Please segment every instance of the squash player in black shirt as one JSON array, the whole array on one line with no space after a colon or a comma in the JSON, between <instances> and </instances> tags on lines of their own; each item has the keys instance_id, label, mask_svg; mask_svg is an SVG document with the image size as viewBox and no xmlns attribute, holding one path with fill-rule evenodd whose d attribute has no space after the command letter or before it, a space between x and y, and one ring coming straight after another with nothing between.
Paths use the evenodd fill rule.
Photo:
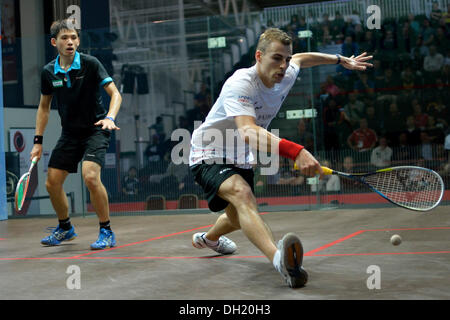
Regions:
<instances>
[{"instance_id":1,"label":"squash player in black shirt","mask_svg":"<svg viewBox=\"0 0 450 320\"><path fill-rule=\"evenodd\" d=\"M55 21L51 27L51 43L58 51L58 57L46 65L41 74L41 96L36 118L36 128L33 148L30 155L32 159L35 155L40 159L42 152L43 135L49 118L52 98L55 98L61 120L62 132L49 160L46 184L50 199L59 221L59 225L55 229L51 235L41 240L42 245L52 246L58 245L63 241L73 240L77 235L70 221L68 210L68 201L62 186L68 174L77 172L78 163L82 160L82 173L83 179L90 193L90 198L99 219L100 231L97 241L91 244L91 250L102 249L116 246L115 236L110 226L109 207L107 192L100 178L101 169L104 164L105 153L109 145L110 135L110 130L119 130L114 121L121 106L122 98L113 81L103 66L95 57L77 52L80 42L79 34L70 20ZM101 86L111 98L109 110L105 109L102 102L100 91Z\"/></svg>"}]
</instances>

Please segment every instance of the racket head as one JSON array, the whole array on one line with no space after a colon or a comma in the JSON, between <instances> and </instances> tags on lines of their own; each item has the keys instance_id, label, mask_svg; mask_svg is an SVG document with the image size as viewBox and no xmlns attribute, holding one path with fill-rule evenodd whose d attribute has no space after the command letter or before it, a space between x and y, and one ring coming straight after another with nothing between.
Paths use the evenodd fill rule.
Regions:
<instances>
[{"instance_id":1,"label":"racket head","mask_svg":"<svg viewBox=\"0 0 450 320\"><path fill-rule=\"evenodd\" d=\"M441 176L433 170L426 168L414 166L400 166L398 167L386 168L367 175L362 178L363 182L383 197L392 203L410 210L423 212L431 210L438 206L442 199L445 190L443 181Z\"/></svg>"},{"instance_id":2,"label":"racket head","mask_svg":"<svg viewBox=\"0 0 450 320\"><path fill-rule=\"evenodd\" d=\"M30 174L30 172L26 172L26 173L22 175L22 176L17 184L15 192L15 206L17 211L20 212L22 209L23 205L25 201L26 195L27 192L30 179L29 180Z\"/></svg>"}]
</instances>

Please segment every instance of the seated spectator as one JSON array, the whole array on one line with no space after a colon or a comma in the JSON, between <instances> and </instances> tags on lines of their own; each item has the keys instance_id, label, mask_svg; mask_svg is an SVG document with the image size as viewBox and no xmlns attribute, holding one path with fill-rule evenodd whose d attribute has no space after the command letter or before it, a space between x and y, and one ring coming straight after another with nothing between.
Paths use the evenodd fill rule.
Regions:
<instances>
[{"instance_id":1,"label":"seated spectator","mask_svg":"<svg viewBox=\"0 0 450 320\"><path fill-rule=\"evenodd\" d=\"M434 153L434 149L432 145L431 140L427 132L423 130L420 134L420 144L419 148L420 152L420 159L424 159L424 166L428 168L433 168Z\"/></svg>"},{"instance_id":2,"label":"seated spectator","mask_svg":"<svg viewBox=\"0 0 450 320\"><path fill-rule=\"evenodd\" d=\"M385 61L395 61L396 59L397 49L397 45L396 41L394 37L394 34L392 30L386 30L385 36L384 37L381 41L380 46L381 52L383 56Z\"/></svg>"},{"instance_id":3,"label":"seated spectator","mask_svg":"<svg viewBox=\"0 0 450 320\"><path fill-rule=\"evenodd\" d=\"M354 26L361 25L361 18L359 12L356 10L352 10L352 14L348 17L350 20L351 24L356 25Z\"/></svg>"},{"instance_id":4,"label":"seated spectator","mask_svg":"<svg viewBox=\"0 0 450 320\"><path fill-rule=\"evenodd\" d=\"M447 3L447 10L443 15L442 17L447 25L450 25L450 3Z\"/></svg>"},{"instance_id":5,"label":"seated spectator","mask_svg":"<svg viewBox=\"0 0 450 320\"><path fill-rule=\"evenodd\" d=\"M405 120L405 116L399 111L396 102L389 103L389 111L385 113L383 125L383 132L387 137L391 141L392 141L394 145L397 143L397 137L401 131L405 130L406 126L404 124Z\"/></svg>"},{"instance_id":6,"label":"seated spectator","mask_svg":"<svg viewBox=\"0 0 450 320\"><path fill-rule=\"evenodd\" d=\"M357 93L358 92L354 91L348 94L349 99L348 103L344 106L344 111L346 115L350 121L352 127L356 127L356 126L359 121L364 115L365 110L364 109L364 105L357 97Z\"/></svg>"},{"instance_id":7,"label":"seated spectator","mask_svg":"<svg viewBox=\"0 0 450 320\"><path fill-rule=\"evenodd\" d=\"M360 51L362 52L366 52L371 55L375 55L378 51L378 44L377 39L372 30L366 30L364 34L364 39L360 43Z\"/></svg>"},{"instance_id":8,"label":"seated spectator","mask_svg":"<svg viewBox=\"0 0 450 320\"><path fill-rule=\"evenodd\" d=\"M345 115L344 112L339 110L340 108L337 104L336 100L332 97L328 98L330 99L325 100L324 104L323 119L324 123L325 149L328 150L339 149L340 142L338 134L342 132L340 129L340 125L344 120L343 115Z\"/></svg>"},{"instance_id":9,"label":"seated spectator","mask_svg":"<svg viewBox=\"0 0 450 320\"><path fill-rule=\"evenodd\" d=\"M401 73L400 75L401 79L401 83L403 91L404 90L413 90L416 84L415 82L416 78L411 66L409 65L407 65Z\"/></svg>"},{"instance_id":10,"label":"seated spectator","mask_svg":"<svg viewBox=\"0 0 450 320\"><path fill-rule=\"evenodd\" d=\"M299 193L299 189L305 182L305 176L301 175L299 171L293 169L293 163L287 162L287 159L280 159L280 168L276 174L267 176L267 191L273 196L278 196L298 194Z\"/></svg>"},{"instance_id":11,"label":"seated spectator","mask_svg":"<svg viewBox=\"0 0 450 320\"><path fill-rule=\"evenodd\" d=\"M365 32L361 24L361 23L354 25L354 32L353 37L354 35L354 41L359 44L364 42L365 40Z\"/></svg>"},{"instance_id":12,"label":"seated spectator","mask_svg":"<svg viewBox=\"0 0 450 320\"><path fill-rule=\"evenodd\" d=\"M449 83L445 83L442 77L438 76L435 80L434 87L434 95L435 101L438 101L439 99L443 101L447 101L447 104L450 100L450 96Z\"/></svg>"},{"instance_id":13,"label":"seated spectator","mask_svg":"<svg viewBox=\"0 0 450 320\"><path fill-rule=\"evenodd\" d=\"M422 59L429 54L429 48L425 45L424 44L422 35L418 35L416 39L415 44L412 48L411 51L411 58L412 60L416 60L421 57L421 59Z\"/></svg>"},{"instance_id":14,"label":"seated spectator","mask_svg":"<svg viewBox=\"0 0 450 320\"><path fill-rule=\"evenodd\" d=\"M342 179L340 182L341 191L344 193L357 192L361 191L362 187L360 183L359 182L352 179ZM347 173L358 173L359 171L354 163L353 159L351 156L347 156L343 159L342 168L342 172Z\"/></svg>"},{"instance_id":15,"label":"seated spectator","mask_svg":"<svg viewBox=\"0 0 450 320\"><path fill-rule=\"evenodd\" d=\"M150 143L144 152L144 154L146 157L147 164L150 166L154 165L159 162L163 160L164 156L165 150L163 143L160 142L160 137L156 134L154 134Z\"/></svg>"},{"instance_id":16,"label":"seated spectator","mask_svg":"<svg viewBox=\"0 0 450 320\"><path fill-rule=\"evenodd\" d=\"M419 34L420 30L420 24L416 19L413 13L409 13L411 14L408 14L408 21L411 27L415 33L415 34Z\"/></svg>"},{"instance_id":17,"label":"seated spectator","mask_svg":"<svg viewBox=\"0 0 450 320\"><path fill-rule=\"evenodd\" d=\"M425 129L428 123L428 115L422 111L422 107L418 101L418 99L414 99L412 102L413 114L415 123L415 127L421 130Z\"/></svg>"},{"instance_id":18,"label":"seated spectator","mask_svg":"<svg viewBox=\"0 0 450 320\"><path fill-rule=\"evenodd\" d=\"M199 121L203 122L205 119L211 107L211 98L210 91L206 84L202 83L200 90L194 97L194 108L186 111L186 116L190 125L190 130L193 131L194 122Z\"/></svg>"},{"instance_id":19,"label":"seated spectator","mask_svg":"<svg viewBox=\"0 0 450 320\"><path fill-rule=\"evenodd\" d=\"M439 26L436 30L436 35L435 39L434 44L437 48L438 53L442 54L444 56L446 55L449 49L450 43L447 32L445 27L441 26Z\"/></svg>"},{"instance_id":20,"label":"seated spectator","mask_svg":"<svg viewBox=\"0 0 450 320\"><path fill-rule=\"evenodd\" d=\"M163 119L160 115L156 118L156 122L148 127L149 131L149 135L152 136L155 134L158 135L160 140L163 141L164 141L165 137L165 131L164 126Z\"/></svg>"},{"instance_id":21,"label":"seated spectator","mask_svg":"<svg viewBox=\"0 0 450 320\"><path fill-rule=\"evenodd\" d=\"M333 38L330 32L329 27L330 26L325 25L321 25L319 31L318 37L320 45L325 46L333 44Z\"/></svg>"},{"instance_id":22,"label":"seated spectator","mask_svg":"<svg viewBox=\"0 0 450 320\"><path fill-rule=\"evenodd\" d=\"M407 21L403 23L403 25L399 34L398 45L399 53L401 53L403 58L404 57L403 53L409 55L413 47L416 42L416 34L415 32L408 21Z\"/></svg>"},{"instance_id":23,"label":"seated spectator","mask_svg":"<svg viewBox=\"0 0 450 320\"><path fill-rule=\"evenodd\" d=\"M381 81L377 81L375 82L375 86L378 90L379 94L380 94L379 99L387 98L394 99L395 95L397 95L399 90L401 89L400 84L400 80L398 76L394 74L392 68L388 67L384 70L384 75Z\"/></svg>"},{"instance_id":24,"label":"seated spectator","mask_svg":"<svg viewBox=\"0 0 450 320\"><path fill-rule=\"evenodd\" d=\"M321 179L317 179L317 184L311 184L311 192L316 192L317 190L321 191L332 192L339 192L341 188L340 180L339 176L335 175L323 175L325 176ZM330 162L327 160L323 160L322 162L321 160L321 165L330 168Z\"/></svg>"},{"instance_id":25,"label":"seated spectator","mask_svg":"<svg viewBox=\"0 0 450 320\"><path fill-rule=\"evenodd\" d=\"M331 34L333 38L336 43L342 43L344 39L344 30L345 22L340 12L336 10L334 19L331 23Z\"/></svg>"},{"instance_id":26,"label":"seated spectator","mask_svg":"<svg viewBox=\"0 0 450 320\"><path fill-rule=\"evenodd\" d=\"M177 129L184 129L189 130L189 124L188 119L184 116L179 116L178 121L179 119Z\"/></svg>"},{"instance_id":27,"label":"seated spectator","mask_svg":"<svg viewBox=\"0 0 450 320\"><path fill-rule=\"evenodd\" d=\"M353 40L352 36L348 35L346 35L344 42L341 47L341 54L346 57L355 56L355 57L359 55L359 45L353 41ZM341 65L340 64L337 68L337 72L341 74L347 79L353 76L354 72L345 68Z\"/></svg>"},{"instance_id":28,"label":"seated spectator","mask_svg":"<svg viewBox=\"0 0 450 320\"><path fill-rule=\"evenodd\" d=\"M391 165L392 158L393 152L391 148L388 145L386 137L381 137L379 140L379 146L378 146L372 150L370 163L377 169L379 169L387 167Z\"/></svg>"},{"instance_id":29,"label":"seated spectator","mask_svg":"<svg viewBox=\"0 0 450 320\"><path fill-rule=\"evenodd\" d=\"M417 159L415 147L408 144L408 137L406 133L407 132L402 132L399 136L398 142L399 140L399 142L398 146L394 147L393 150L393 154L392 158L394 166L395 165L409 165L414 164L414 159Z\"/></svg>"},{"instance_id":30,"label":"seated spectator","mask_svg":"<svg viewBox=\"0 0 450 320\"><path fill-rule=\"evenodd\" d=\"M436 121L434 116L428 116L428 123L425 129L425 130L430 138L430 141L434 144L443 144L444 142L445 137L443 128L436 125Z\"/></svg>"},{"instance_id":31,"label":"seated spectator","mask_svg":"<svg viewBox=\"0 0 450 320\"><path fill-rule=\"evenodd\" d=\"M370 150L374 148L378 139L376 134L374 130L368 128L367 119L363 118L359 120L360 128L353 131L353 133L348 137L347 142L349 147L355 151L362 152Z\"/></svg>"},{"instance_id":32,"label":"seated spectator","mask_svg":"<svg viewBox=\"0 0 450 320\"><path fill-rule=\"evenodd\" d=\"M293 141L301 145L302 145L308 150L313 152L314 150L314 137L312 133L308 130L307 125L304 119L300 119L297 126L297 133L293 139Z\"/></svg>"},{"instance_id":33,"label":"seated spectator","mask_svg":"<svg viewBox=\"0 0 450 320\"><path fill-rule=\"evenodd\" d=\"M327 78L325 86L325 89L326 93L327 93L334 97L335 96L341 91L339 89L336 85L332 76L330 74Z\"/></svg>"},{"instance_id":34,"label":"seated spectator","mask_svg":"<svg viewBox=\"0 0 450 320\"><path fill-rule=\"evenodd\" d=\"M424 59L424 63L423 68L425 72L427 79L431 81L432 80L437 76L438 76L441 70L441 69L444 65L444 56L441 54L437 52L437 50L436 46L432 45L429 49L429 53Z\"/></svg>"},{"instance_id":35,"label":"seated spectator","mask_svg":"<svg viewBox=\"0 0 450 320\"><path fill-rule=\"evenodd\" d=\"M449 131L448 129L447 134L445 138L444 145L444 149L445 149L447 153L447 157L450 162L450 129Z\"/></svg>"},{"instance_id":36,"label":"seated spectator","mask_svg":"<svg viewBox=\"0 0 450 320\"><path fill-rule=\"evenodd\" d=\"M128 171L128 174L123 178L122 183L122 192L125 196L130 197L134 197L138 195L139 188L138 190L139 183L139 179L137 177L137 171L136 167L130 167Z\"/></svg>"},{"instance_id":37,"label":"seated spectator","mask_svg":"<svg viewBox=\"0 0 450 320\"><path fill-rule=\"evenodd\" d=\"M430 116L434 117L436 121L436 127L437 127L443 130L449 126L450 116L450 108L446 106L443 102L444 101L439 95L436 99L436 102L431 102L427 105L426 109L426 113ZM447 101L449 100L444 100Z\"/></svg>"},{"instance_id":38,"label":"seated spectator","mask_svg":"<svg viewBox=\"0 0 450 320\"><path fill-rule=\"evenodd\" d=\"M432 10L431 10L429 18L430 18L430 23L433 28L434 28L438 26L440 20L443 16L442 10L439 7L439 3L436 1L435 0L432 4Z\"/></svg>"},{"instance_id":39,"label":"seated spectator","mask_svg":"<svg viewBox=\"0 0 450 320\"><path fill-rule=\"evenodd\" d=\"M375 88L377 89L381 88L377 85L384 79L384 69L383 71L381 60L377 59L374 59L373 64L373 66L371 74L371 78L374 82ZM370 71L371 70L367 71L370 72Z\"/></svg>"},{"instance_id":40,"label":"seated spectator","mask_svg":"<svg viewBox=\"0 0 450 320\"><path fill-rule=\"evenodd\" d=\"M423 38L423 43L425 46L429 46L432 45L433 41L434 41L435 33L434 29L431 26L430 21L428 18L424 18L422 22L422 26L420 30L420 33Z\"/></svg>"},{"instance_id":41,"label":"seated spectator","mask_svg":"<svg viewBox=\"0 0 450 320\"><path fill-rule=\"evenodd\" d=\"M294 33L296 35L300 28L300 26L299 16L296 14L295 14L291 16L291 18L290 23L288 25Z\"/></svg>"},{"instance_id":42,"label":"seated spectator","mask_svg":"<svg viewBox=\"0 0 450 320\"><path fill-rule=\"evenodd\" d=\"M367 106L366 111L365 117L366 117L368 123L368 127L371 128L379 135L381 134L381 122L380 117L376 114L376 110L373 104L372 102L372 104Z\"/></svg>"},{"instance_id":43,"label":"seated spectator","mask_svg":"<svg viewBox=\"0 0 450 320\"><path fill-rule=\"evenodd\" d=\"M365 72L360 72L362 73L358 73L358 75L359 79L355 82L354 89L360 93L364 94L365 93L373 92L374 88L375 90L375 85L373 81L369 79L368 74Z\"/></svg>"},{"instance_id":44,"label":"seated spectator","mask_svg":"<svg viewBox=\"0 0 450 320\"><path fill-rule=\"evenodd\" d=\"M418 145L420 142L420 130L416 127L414 117L413 115L407 117L406 122L406 128L405 132L407 136L408 144L409 145Z\"/></svg>"}]
</instances>

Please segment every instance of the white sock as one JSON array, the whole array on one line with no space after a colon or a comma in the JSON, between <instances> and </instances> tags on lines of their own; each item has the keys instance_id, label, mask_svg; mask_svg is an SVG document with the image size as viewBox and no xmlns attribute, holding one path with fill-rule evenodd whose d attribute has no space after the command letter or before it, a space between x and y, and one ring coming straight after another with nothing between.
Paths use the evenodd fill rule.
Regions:
<instances>
[{"instance_id":1,"label":"white sock","mask_svg":"<svg viewBox=\"0 0 450 320\"><path fill-rule=\"evenodd\" d=\"M281 254L280 250L277 250L275 254L274 255L273 261L272 261L274 266L277 271L280 271L281 267L280 262L281 262L280 260Z\"/></svg>"},{"instance_id":2,"label":"white sock","mask_svg":"<svg viewBox=\"0 0 450 320\"><path fill-rule=\"evenodd\" d=\"M216 241L212 241L206 238L206 234L202 236L208 246L216 247L217 246L219 242L218 240Z\"/></svg>"}]
</instances>

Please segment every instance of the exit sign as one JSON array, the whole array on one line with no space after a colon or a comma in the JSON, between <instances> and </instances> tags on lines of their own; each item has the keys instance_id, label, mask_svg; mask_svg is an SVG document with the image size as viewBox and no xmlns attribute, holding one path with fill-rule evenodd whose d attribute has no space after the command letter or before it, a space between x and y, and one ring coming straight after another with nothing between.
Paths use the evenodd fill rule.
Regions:
<instances>
[{"instance_id":1,"label":"exit sign","mask_svg":"<svg viewBox=\"0 0 450 320\"><path fill-rule=\"evenodd\" d=\"M301 110L287 110L286 113L286 119L294 119L311 118L315 118L317 115L317 110L315 109L305 109Z\"/></svg>"},{"instance_id":2,"label":"exit sign","mask_svg":"<svg viewBox=\"0 0 450 320\"><path fill-rule=\"evenodd\" d=\"M305 31L299 31L298 33L298 37L301 38L311 38L313 34L312 31L308 30L303 30Z\"/></svg>"},{"instance_id":3,"label":"exit sign","mask_svg":"<svg viewBox=\"0 0 450 320\"><path fill-rule=\"evenodd\" d=\"M208 38L208 49L221 48L226 47L226 38L224 37L217 37L215 38Z\"/></svg>"}]
</instances>

